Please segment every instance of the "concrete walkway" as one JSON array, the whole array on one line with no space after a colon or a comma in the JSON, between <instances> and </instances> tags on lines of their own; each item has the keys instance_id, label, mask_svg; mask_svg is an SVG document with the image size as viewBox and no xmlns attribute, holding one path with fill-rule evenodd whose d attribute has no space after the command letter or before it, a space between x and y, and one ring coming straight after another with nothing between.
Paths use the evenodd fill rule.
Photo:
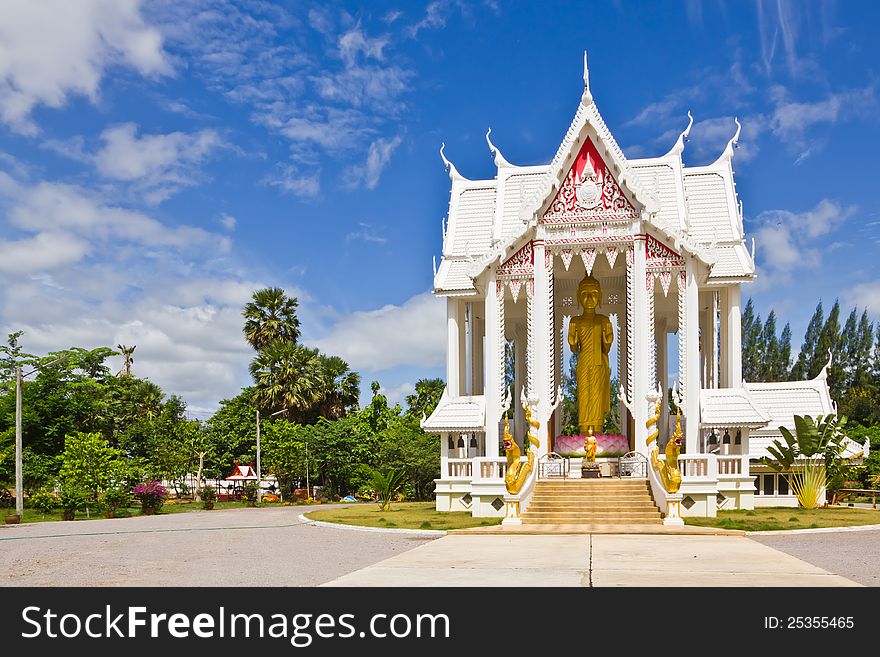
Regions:
<instances>
[{"instance_id":1,"label":"concrete walkway","mask_svg":"<svg viewBox=\"0 0 880 657\"><path fill-rule=\"evenodd\" d=\"M856 583L786 554L741 536L699 535L469 535L456 534L434 541L328 582L325 586L558 586L578 587L599 586L706 586L710 587L733 586L860 586Z\"/></svg>"}]
</instances>

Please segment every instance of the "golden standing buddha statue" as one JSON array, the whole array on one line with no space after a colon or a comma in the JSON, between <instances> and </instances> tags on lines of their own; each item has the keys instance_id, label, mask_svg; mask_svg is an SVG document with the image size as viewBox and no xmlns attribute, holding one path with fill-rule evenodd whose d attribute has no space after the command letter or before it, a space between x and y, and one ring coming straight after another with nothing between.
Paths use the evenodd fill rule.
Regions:
<instances>
[{"instance_id":1,"label":"golden standing buddha statue","mask_svg":"<svg viewBox=\"0 0 880 657\"><path fill-rule=\"evenodd\" d=\"M583 308L582 314L571 318L568 333L568 341L571 351L578 354L576 373L578 417L579 432L583 435L602 432L605 415L610 409L610 378L609 353L613 340L613 330L609 318L594 311L601 301L601 287L598 280L588 275L580 282L577 292L577 298Z\"/></svg>"}]
</instances>

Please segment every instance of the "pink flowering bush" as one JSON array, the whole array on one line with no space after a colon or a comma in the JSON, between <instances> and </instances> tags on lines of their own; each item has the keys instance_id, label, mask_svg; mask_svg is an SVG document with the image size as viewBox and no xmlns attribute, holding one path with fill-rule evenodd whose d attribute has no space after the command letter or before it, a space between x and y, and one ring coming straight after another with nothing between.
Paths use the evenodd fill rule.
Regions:
<instances>
[{"instance_id":1,"label":"pink flowering bush","mask_svg":"<svg viewBox=\"0 0 880 657\"><path fill-rule=\"evenodd\" d=\"M132 491L133 495L141 502L142 512L146 515L151 515L156 513L162 506L167 495L167 489L155 480L145 484L139 484L134 487Z\"/></svg>"}]
</instances>

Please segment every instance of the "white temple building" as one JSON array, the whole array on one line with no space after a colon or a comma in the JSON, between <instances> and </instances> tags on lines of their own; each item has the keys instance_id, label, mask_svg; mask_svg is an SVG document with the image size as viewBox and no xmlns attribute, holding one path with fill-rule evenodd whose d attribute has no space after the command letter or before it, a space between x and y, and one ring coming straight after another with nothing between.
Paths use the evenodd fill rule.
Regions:
<instances>
[{"instance_id":1,"label":"white temple building","mask_svg":"<svg viewBox=\"0 0 880 657\"><path fill-rule=\"evenodd\" d=\"M796 506L794 495L769 471L755 464L782 425L793 428L794 414L820 415L834 411L824 373L812 381L749 384L741 378L741 286L755 280L754 242L747 243L732 165L741 126L731 126L732 138L713 164L685 167L681 158L693 118L666 154L654 158L628 159L601 117L590 89L585 57L583 92L574 117L550 164L537 166L512 165L486 135L497 171L493 180L470 180L459 173L440 148L452 185L439 267L435 266L434 293L447 299L447 387L435 412L423 422L424 430L441 434L441 476L436 482L437 510L470 510L474 516L504 516L514 524L527 507L561 432L562 377L566 362L566 319L581 312L574 291L587 273L602 283L602 301L597 310L611 318L620 388L619 417L630 450L649 457L648 424L661 393L663 413L658 424L661 455L675 423L666 412L670 345L677 341L677 391L684 442L679 459L681 486L677 496L666 493L649 464L646 475L655 504L668 516L714 516L717 509L749 509L760 504ZM534 472L518 495L510 495L503 482L506 460L499 448L506 410L515 408L510 430L520 447L527 431L521 399L526 399L538 424ZM579 477L580 462L569 458L565 476ZM504 345L513 343L512 386ZM618 459L608 459L608 476Z\"/></svg>"}]
</instances>

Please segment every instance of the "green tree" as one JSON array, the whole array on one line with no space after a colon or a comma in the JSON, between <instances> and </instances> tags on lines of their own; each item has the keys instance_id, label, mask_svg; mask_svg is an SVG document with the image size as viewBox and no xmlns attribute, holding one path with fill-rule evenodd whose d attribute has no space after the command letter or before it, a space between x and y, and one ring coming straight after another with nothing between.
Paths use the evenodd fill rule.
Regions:
<instances>
[{"instance_id":1,"label":"green tree","mask_svg":"<svg viewBox=\"0 0 880 657\"><path fill-rule=\"evenodd\" d=\"M271 343L278 340L295 344L300 337L300 322L296 314L298 303L297 297L290 297L280 288L264 288L254 292L251 301L246 304L242 313L245 320L243 331L246 339L256 351L261 351Z\"/></svg>"},{"instance_id":2,"label":"green tree","mask_svg":"<svg viewBox=\"0 0 880 657\"><path fill-rule=\"evenodd\" d=\"M136 348L136 345L126 346L128 345L118 344L117 347L124 359L123 365L122 369L118 372L117 376L122 376L129 377L133 375L131 369L134 361L133 354Z\"/></svg>"},{"instance_id":3,"label":"green tree","mask_svg":"<svg viewBox=\"0 0 880 657\"><path fill-rule=\"evenodd\" d=\"M780 338L777 364L776 369L779 378L774 380L781 381L790 380L792 363L791 364L792 352L792 333L790 324L786 323L784 327Z\"/></svg>"},{"instance_id":4,"label":"green tree","mask_svg":"<svg viewBox=\"0 0 880 657\"><path fill-rule=\"evenodd\" d=\"M762 337L763 332L761 316L755 314L753 302L749 299L744 309L741 320L742 332L742 356L743 378L748 381L761 381L764 359L764 353Z\"/></svg>"},{"instance_id":5,"label":"green tree","mask_svg":"<svg viewBox=\"0 0 880 657\"><path fill-rule=\"evenodd\" d=\"M403 488L408 499L423 500L431 499L434 491L434 480L440 476L440 444L438 435L427 433L421 429L418 418L413 414L408 412L400 416L393 418L386 429L381 433L377 462L388 468L403 473Z\"/></svg>"},{"instance_id":6,"label":"green tree","mask_svg":"<svg viewBox=\"0 0 880 657\"><path fill-rule=\"evenodd\" d=\"M261 426L261 456L263 472L273 475L277 478L283 495L288 498L306 476L306 462L308 451L307 442L310 437L309 432L302 426L284 419L267 422Z\"/></svg>"},{"instance_id":7,"label":"green tree","mask_svg":"<svg viewBox=\"0 0 880 657\"><path fill-rule=\"evenodd\" d=\"M341 357L319 355L320 371L320 378L318 400L314 407L313 413L329 419L337 419L357 410L359 405L360 383L360 375L350 369L347 363Z\"/></svg>"},{"instance_id":8,"label":"green tree","mask_svg":"<svg viewBox=\"0 0 880 657\"><path fill-rule=\"evenodd\" d=\"M811 377L808 375L818 347L819 337L825 322L821 300L817 305L813 315L810 320L796 361L791 374L791 380L803 380ZM827 351L824 356L827 360Z\"/></svg>"},{"instance_id":9,"label":"green tree","mask_svg":"<svg viewBox=\"0 0 880 657\"><path fill-rule=\"evenodd\" d=\"M24 331L16 331L7 335L7 345L0 345L0 383L13 381L15 377L15 369L17 365L25 366L37 364L38 359L35 355L24 352L19 342L20 338L24 335Z\"/></svg>"},{"instance_id":10,"label":"green tree","mask_svg":"<svg viewBox=\"0 0 880 657\"><path fill-rule=\"evenodd\" d=\"M416 382L414 392L406 397L405 401L408 407L406 414L420 420L424 417L427 418L434 412L445 389L445 382L440 378L432 378L430 379L421 379Z\"/></svg>"},{"instance_id":11,"label":"green tree","mask_svg":"<svg viewBox=\"0 0 880 657\"><path fill-rule=\"evenodd\" d=\"M245 463L252 461L255 457L256 447L256 407L253 387L246 387L236 396L230 399L222 400L218 409L206 423L206 443L212 449L205 462L205 474L212 479L228 475L236 462Z\"/></svg>"},{"instance_id":12,"label":"green tree","mask_svg":"<svg viewBox=\"0 0 880 657\"><path fill-rule=\"evenodd\" d=\"M75 487L88 492L92 500L97 500L100 494L110 488L118 485L127 478L127 464L121 451L110 447L108 443L99 433L77 433L66 436L64 451L61 455L61 467L59 475L63 485Z\"/></svg>"},{"instance_id":13,"label":"green tree","mask_svg":"<svg viewBox=\"0 0 880 657\"><path fill-rule=\"evenodd\" d=\"M763 357L760 366L759 381L774 381L783 380L787 372L779 372L780 346L776 331L776 317L775 310L771 310L764 324L762 331L760 340L762 344L761 352Z\"/></svg>"},{"instance_id":14,"label":"green tree","mask_svg":"<svg viewBox=\"0 0 880 657\"><path fill-rule=\"evenodd\" d=\"M250 366L250 371L255 383L255 398L257 406L264 412L268 413L291 409L285 412L285 416L291 419L304 417L313 406L320 401L322 392L322 364L319 351L279 339L272 342L257 354Z\"/></svg>"}]
</instances>

